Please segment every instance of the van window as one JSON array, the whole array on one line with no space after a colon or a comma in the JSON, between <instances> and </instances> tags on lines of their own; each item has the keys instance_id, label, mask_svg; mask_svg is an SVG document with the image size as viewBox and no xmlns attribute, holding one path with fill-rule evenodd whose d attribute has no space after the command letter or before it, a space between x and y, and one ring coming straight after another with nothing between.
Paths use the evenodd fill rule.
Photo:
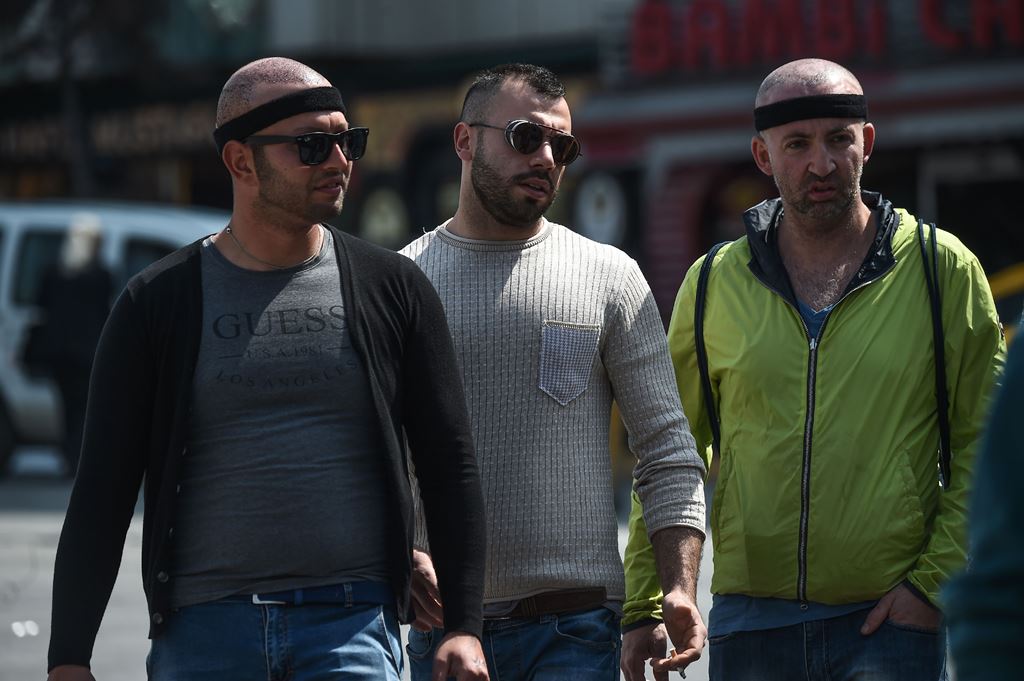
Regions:
<instances>
[{"instance_id":1,"label":"van window","mask_svg":"<svg viewBox=\"0 0 1024 681\"><path fill-rule=\"evenodd\" d=\"M40 285L45 273L58 263L64 236L64 231L43 230L30 228L24 232L14 261L16 267L14 275L12 300L15 305L27 306L35 305Z\"/></svg>"},{"instance_id":2,"label":"van window","mask_svg":"<svg viewBox=\"0 0 1024 681\"><path fill-rule=\"evenodd\" d=\"M150 264L174 251L176 247L162 241L147 239L132 238L126 240L125 247L121 286L127 283L130 278Z\"/></svg>"}]
</instances>

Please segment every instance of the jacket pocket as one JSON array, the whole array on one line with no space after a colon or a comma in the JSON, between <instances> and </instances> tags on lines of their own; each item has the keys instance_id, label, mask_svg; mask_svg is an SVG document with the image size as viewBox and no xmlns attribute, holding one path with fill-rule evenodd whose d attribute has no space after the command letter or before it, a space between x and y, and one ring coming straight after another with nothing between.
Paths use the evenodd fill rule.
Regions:
<instances>
[{"instance_id":1,"label":"jacket pocket","mask_svg":"<svg viewBox=\"0 0 1024 681\"><path fill-rule=\"evenodd\" d=\"M888 522L892 527L892 543L897 552L904 554L904 562L914 563L927 541L926 520L922 501L916 490L917 486L914 468L908 451L902 449L898 454L898 465L902 484L897 492L897 496L894 501L895 509L893 514L885 517L889 518Z\"/></svg>"},{"instance_id":2,"label":"jacket pocket","mask_svg":"<svg viewBox=\"0 0 1024 681\"><path fill-rule=\"evenodd\" d=\"M597 352L601 327L597 325L590 325L551 320L543 321L540 364L539 388L560 404L564 406L582 394L588 386L594 358Z\"/></svg>"}]
</instances>

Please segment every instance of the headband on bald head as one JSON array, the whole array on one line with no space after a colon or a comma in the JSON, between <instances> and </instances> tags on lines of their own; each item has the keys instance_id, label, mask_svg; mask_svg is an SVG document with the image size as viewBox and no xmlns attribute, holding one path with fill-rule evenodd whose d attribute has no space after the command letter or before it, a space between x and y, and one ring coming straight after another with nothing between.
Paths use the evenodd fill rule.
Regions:
<instances>
[{"instance_id":1,"label":"headband on bald head","mask_svg":"<svg viewBox=\"0 0 1024 681\"><path fill-rule=\"evenodd\" d=\"M755 128L758 132L774 127L795 121L819 118L851 118L867 120L868 112L866 99L863 95L843 94L830 94L794 98L755 108L754 113Z\"/></svg>"},{"instance_id":2,"label":"headband on bald head","mask_svg":"<svg viewBox=\"0 0 1024 681\"><path fill-rule=\"evenodd\" d=\"M228 141L235 140L243 141L250 136L276 122L300 113L323 111L339 111L347 114L340 92L336 88L328 86L303 90L286 95L261 105L227 122L215 129L213 136L220 153Z\"/></svg>"}]
</instances>

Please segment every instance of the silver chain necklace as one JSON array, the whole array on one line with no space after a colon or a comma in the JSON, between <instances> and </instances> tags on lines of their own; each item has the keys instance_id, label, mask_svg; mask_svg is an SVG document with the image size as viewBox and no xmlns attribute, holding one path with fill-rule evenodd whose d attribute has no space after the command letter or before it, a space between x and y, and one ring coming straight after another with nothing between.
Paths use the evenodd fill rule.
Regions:
<instances>
[{"instance_id":1,"label":"silver chain necklace","mask_svg":"<svg viewBox=\"0 0 1024 681\"><path fill-rule=\"evenodd\" d=\"M281 270L290 269L303 266L312 262L319 254L322 248L324 240L323 228L318 225L320 229L320 237L318 245L313 254L308 258L302 262L295 265L279 265L262 259L249 252L242 244L233 231L229 223L225 228L226 232L243 254L253 260L276 270Z\"/></svg>"}]
</instances>

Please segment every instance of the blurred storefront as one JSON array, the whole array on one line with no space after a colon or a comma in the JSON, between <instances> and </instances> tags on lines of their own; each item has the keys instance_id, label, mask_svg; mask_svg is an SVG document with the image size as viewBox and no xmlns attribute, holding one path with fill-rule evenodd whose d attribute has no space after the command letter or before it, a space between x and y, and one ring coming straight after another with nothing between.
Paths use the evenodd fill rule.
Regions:
<instances>
[{"instance_id":1,"label":"blurred storefront","mask_svg":"<svg viewBox=\"0 0 1024 681\"><path fill-rule=\"evenodd\" d=\"M265 9L263 0L153 0L143 4L128 0L19 0L0 9L0 136L0 197L24 199L67 196L156 200L184 204L224 206L229 185L219 166L210 135L220 85L234 67L262 49L266 34L263 28Z\"/></svg>"},{"instance_id":2,"label":"blurred storefront","mask_svg":"<svg viewBox=\"0 0 1024 681\"><path fill-rule=\"evenodd\" d=\"M84 183L96 197L145 199L224 207L230 203L230 183L209 139L220 87L236 66L261 55L295 56L320 70L343 90L354 123L371 127L368 154L359 164L339 226L393 248L451 215L457 199L459 168L450 137L471 72L504 61L528 61L548 65L565 79L584 155L569 170L550 216L593 238L620 246L641 262L665 316L687 266L712 243L739 235L741 210L776 193L773 184L756 170L749 156L753 95L764 74L793 57L820 56L847 64L864 82L878 135L877 153L868 164L863 184L958 234L980 257L991 276L1002 272L1003 318L1015 319L1020 310L1024 278L1011 268L1024 261L1024 233L1011 220L1024 189L1024 0L567 0L561 3L440 0L429 4L388 0L186 0L156 0L161 19L144 30L150 52L112 57L96 47L77 51L71 84L44 60L17 76L0 66L0 196L24 198L78 194ZM87 0L93 5L134 7L128 0ZM78 115L73 121L67 104L77 102Z\"/></svg>"},{"instance_id":3,"label":"blurred storefront","mask_svg":"<svg viewBox=\"0 0 1024 681\"><path fill-rule=\"evenodd\" d=\"M210 132L217 102L207 97L184 102L160 102L92 112L85 133L88 137L92 183L98 196L166 201L172 203L223 206L230 200L230 187L216 156ZM71 169L65 158L65 126L59 114L31 119L0 122L0 193L8 197L23 199L71 195Z\"/></svg>"},{"instance_id":4,"label":"blurred storefront","mask_svg":"<svg viewBox=\"0 0 1024 681\"><path fill-rule=\"evenodd\" d=\"M76 48L58 47L61 32L36 27L46 48L30 55L20 68L0 68L0 197L25 199L86 194L91 197L143 199L224 207L230 204L230 181L211 143L217 97L225 80L238 66L254 58L275 54L298 58L324 74L342 90L353 122L372 128L367 155L358 167L339 226L389 246L403 245L418 230L435 225L454 211L460 167L451 147L451 132L470 73L506 61L530 61L552 67L569 85L575 105L598 72L598 34L607 6L619 10L631 0L567 0L554 6L537 0L518 2L439 0L430 4L388 0L184 0L155 0L160 19L138 18L137 32L145 37L146 58L104 52L101 43L110 42L105 22L80 30ZM113 12L130 0L82 0L98 12ZM13 23L10 36L30 30L34 14L26 9ZM35 0L36 12L58 13L58 0ZM77 61L62 72L54 63L69 50ZM8 34L0 28L0 56ZM569 219L560 202L556 213Z\"/></svg>"},{"instance_id":5,"label":"blurred storefront","mask_svg":"<svg viewBox=\"0 0 1024 681\"><path fill-rule=\"evenodd\" d=\"M877 134L876 151L866 169L863 184L954 232L977 253L991 276L1024 261L1024 233L1015 222L1024 189L1024 3L1020 0L641 0L608 21L603 34L601 91L593 94L575 114L575 130L585 141L585 166L578 180L576 227L585 233L610 235L610 242L637 247L662 310L667 314L686 267L713 243L740 235L739 213L746 207L777 194L770 180L759 173L750 159L753 99L760 80L772 69L790 59L815 55L849 65L864 84ZM1022 277L1006 275L1001 313L1007 322L1020 316Z\"/></svg>"}]
</instances>

